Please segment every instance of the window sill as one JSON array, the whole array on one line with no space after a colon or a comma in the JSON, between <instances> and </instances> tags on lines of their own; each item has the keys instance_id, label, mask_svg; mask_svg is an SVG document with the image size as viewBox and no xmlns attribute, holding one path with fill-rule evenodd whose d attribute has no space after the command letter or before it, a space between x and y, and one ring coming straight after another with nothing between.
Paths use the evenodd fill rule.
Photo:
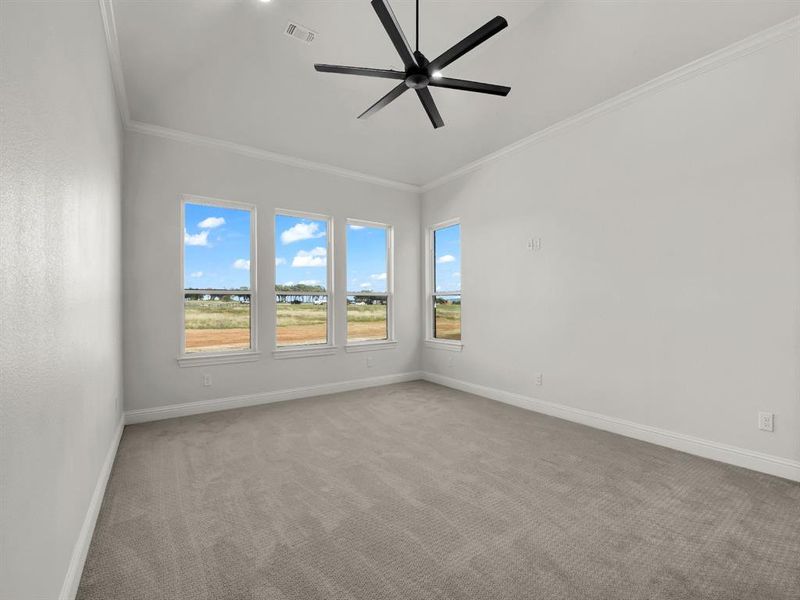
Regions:
<instances>
[{"instance_id":1,"label":"window sill","mask_svg":"<svg viewBox=\"0 0 800 600\"><path fill-rule=\"evenodd\" d=\"M367 352L371 351L392 349L397 347L397 340L381 340L383 341L363 342L359 342L346 345L345 349L347 353L356 352Z\"/></svg>"},{"instance_id":2,"label":"window sill","mask_svg":"<svg viewBox=\"0 0 800 600\"><path fill-rule=\"evenodd\" d=\"M450 341L431 339L425 339L424 344L427 348L450 351L457 352L461 352L463 348L463 343L459 341Z\"/></svg>"},{"instance_id":3,"label":"window sill","mask_svg":"<svg viewBox=\"0 0 800 600\"><path fill-rule=\"evenodd\" d=\"M336 354L338 349L336 346L326 346L313 347L305 346L281 348L273 350L272 354L275 359L280 359L301 358Z\"/></svg>"},{"instance_id":4,"label":"window sill","mask_svg":"<svg viewBox=\"0 0 800 600\"><path fill-rule=\"evenodd\" d=\"M182 368L222 364L230 364L252 362L258 361L261 357L261 353L257 351L249 351L247 352L234 352L226 353L204 354L199 353L191 355L185 355L177 358L178 365Z\"/></svg>"}]
</instances>

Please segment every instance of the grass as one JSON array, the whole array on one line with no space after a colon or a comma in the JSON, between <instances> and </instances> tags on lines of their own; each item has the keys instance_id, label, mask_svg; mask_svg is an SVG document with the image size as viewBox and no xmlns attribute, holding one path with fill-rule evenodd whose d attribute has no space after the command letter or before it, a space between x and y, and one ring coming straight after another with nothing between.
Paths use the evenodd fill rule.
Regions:
<instances>
[{"instance_id":1,"label":"grass","mask_svg":"<svg viewBox=\"0 0 800 600\"><path fill-rule=\"evenodd\" d=\"M347 309L347 337L349 342L354 342L384 340L388 338L387 325L387 306L383 304L364 305L348 304Z\"/></svg>"},{"instance_id":2,"label":"grass","mask_svg":"<svg viewBox=\"0 0 800 600\"><path fill-rule=\"evenodd\" d=\"M185 300L186 347L188 352L216 350L245 349L250 347L250 305L236 302ZM276 337L279 346L287 345L324 344L327 340L327 305L277 303ZM381 340L387 338L387 305L365 305L347 304L347 329L348 341L360 341ZM461 306L456 304L436 304L436 338L460 340L460 324Z\"/></svg>"},{"instance_id":3,"label":"grass","mask_svg":"<svg viewBox=\"0 0 800 600\"><path fill-rule=\"evenodd\" d=\"M386 305L364 305L348 304L347 309L347 314L348 322L385 322L387 309Z\"/></svg>"},{"instance_id":4,"label":"grass","mask_svg":"<svg viewBox=\"0 0 800 600\"><path fill-rule=\"evenodd\" d=\"M185 300L185 323L186 329L228 329L249 328L250 314L250 305L230 301L226 302L220 301Z\"/></svg>"},{"instance_id":5,"label":"grass","mask_svg":"<svg viewBox=\"0 0 800 600\"><path fill-rule=\"evenodd\" d=\"M439 303L435 304L435 333L434 337L438 339L461 340L461 304Z\"/></svg>"},{"instance_id":6,"label":"grass","mask_svg":"<svg viewBox=\"0 0 800 600\"><path fill-rule=\"evenodd\" d=\"M298 304L282 303L277 303L277 327L281 327L302 325L307 326L325 324L327 319L327 305L316 305L309 303Z\"/></svg>"},{"instance_id":7,"label":"grass","mask_svg":"<svg viewBox=\"0 0 800 600\"><path fill-rule=\"evenodd\" d=\"M278 346L317 344L325 344L327 340L327 305L317 305L309 303L296 304L286 303L277 303L277 313L276 334Z\"/></svg>"},{"instance_id":8,"label":"grass","mask_svg":"<svg viewBox=\"0 0 800 600\"><path fill-rule=\"evenodd\" d=\"M324 344L327 340L327 307L324 305L277 303L277 326L276 331L278 346L291 345ZM348 330L348 341L363 341L387 339L386 323L386 305L361 305L349 304L347 308Z\"/></svg>"},{"instance_id":9,"label":"grass","mask_svg":"<svg viewBox=\"0 0 800 600\"><path fill-rule=\"evenodd\" d=\"M234 350L247 349L251 347L250 334L250 305L232 301L223 301L185 300L185 343L187 352Z\"/></svg>"}]
</instances>

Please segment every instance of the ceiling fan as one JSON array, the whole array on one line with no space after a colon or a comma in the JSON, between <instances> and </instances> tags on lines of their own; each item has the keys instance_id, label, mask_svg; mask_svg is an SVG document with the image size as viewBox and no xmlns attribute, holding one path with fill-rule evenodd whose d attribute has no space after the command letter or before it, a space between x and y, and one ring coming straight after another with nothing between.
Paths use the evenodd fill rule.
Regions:
<instances>
[{"instance_id":1,"label":"ceiling fan","mask_svg":"<svg viewBox=\"0 0 800 600\"><path fill-rule=\"evenodd\" d=\"M502 16L495 17L436 58L430 61L419 51L419 0L416 0L416 50L412 51L387 0L372 0L371 3L397 51L405 67L405 71L322 64L314 64L316 71L323 72L402 80L399 84L365 111L358 118L368 118L395 100L408 89L415 90L434 128L442 127L444 123L427 86L476 92L504 96L510 92L510 87L445 77L441 76L441 70L509 25Z\"/></svg>"}]
</instances>

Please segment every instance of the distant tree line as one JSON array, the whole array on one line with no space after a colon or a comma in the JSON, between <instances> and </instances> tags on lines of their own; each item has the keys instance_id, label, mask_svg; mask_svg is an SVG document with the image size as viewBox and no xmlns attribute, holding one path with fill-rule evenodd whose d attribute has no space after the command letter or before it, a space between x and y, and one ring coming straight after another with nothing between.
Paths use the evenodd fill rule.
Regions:
<instances>
[{"instance_id":1,"label":"distant tree line","mask_svg":"<svg viewBox=\"0 0 800 600\"><path fill-rule=\"evenodd\" d=\"M250 294L234 294L194 294L186 293L186 299L192 301L210 301L233 302L237 302L243 304L250 304Z\"/></svg>"},{"instance_id":2,"label":"distant tree line","mask_svg":"<svg viewBox=\"0 0 800 600\"><path fill-rule=\"evenodd\" d=\"M289 285L281 284L275 286L276 296L277 303L289 303L293 304L308 303L321 303L327 301L327 292L324 286L318 285L298 284Z\"/></svg>"},{"instance_id":3,"label":"distant tree line","mask_svg":"<svg viewBox=\"0 0 800 600\"><path fill-rule=\"evenodd\" d=\"M386 297L366 296L354 295L353 298L352 304L377 305L382 305L386 304ZM348 298L348 303L351 303L349 297Z\"/></svg>"}]
</instances>

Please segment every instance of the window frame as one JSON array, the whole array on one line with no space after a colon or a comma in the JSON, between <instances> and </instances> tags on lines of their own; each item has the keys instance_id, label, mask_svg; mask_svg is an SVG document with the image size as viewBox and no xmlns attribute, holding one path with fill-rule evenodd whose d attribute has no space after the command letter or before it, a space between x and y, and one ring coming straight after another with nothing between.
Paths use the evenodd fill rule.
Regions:
<instances>
[{"instance_id":1,"label":"window frame","mask_svg":"<svg viewBox=\"0 0 800 600\"><path fill-rule=\"evenodd\" d=\"M190 194L182 194L179 198L179 225L178 229L179 249L179 315L179 342L177 359L179 366L186 367L243 362L251 362L259 359L258 340L257 240L257 207L251 204ZM239 350L187 353L185 345L185 297L187 293L215 293L234 290L215 290L211 289L189 290L185 289L185 207L186 203L249 211L250 215L250 288L248 293L250 297L250 348L246 350Z\"/></svg>"},{"instance_id":2,"label":"window frame","mask_svg":"<svg viewBox=\"0 0 800 600\"><path fill-rule=\"evenodd\" d=\"M275 290L276 282L276 270L272 272L272 301L274 332L273 339L273 358L291 358L332 354L336 351L334 322L335 318L334 267L334 220L331 215L288 209L276 208L273 215L272 225L273 231L273 270L276 253L275 249L279 238L276 221L278 216L285 216L326 222L326 307L327 311L326 334L327 340L325 344L303 344L282 346L278 345L277 301L276 296L281 295Z\"/></svg>"},{"instance_id":3,"label":"window frame","mask_svg":"<svg viewBox=\"0 0 800 600\"><path fill-rule=\"evenodd\" d=\"M365 351L382 348L391 348L396 346L394 315L394 227L390 224L347 217L345 225L345 258L344 265L346 283L345 288L345 351L350 352ZM347 279L348 264L347 247L347 236L351 225L386 229L386 292L377 292L349 291L346 285L350 283ZM347 300L348 296L361 296L386 298L387 314L387 338L380 340L349 341L347 331Z\"/></svg>"},{"instance_id":4,"label":"window frame","mask_svg":"<svg viewBox=\"0 0 800 600\"><path fill-rule=\"evenodd\" d=\"M428 226L426 231L425 294L423 301L425 307L425 346L432 348L454 351L461 351L463 347L463 283L459 291L449 290L437 291L435 287L436 260L434 235L436 231L456 225L460 225L459 248L463 249L463 228L460 218L453 218ZM460 322L461 340L448 340L434 337L435 305L436 296L459 296L461 303L461 318ZM463 250L460 252L463 272Z\"/></svg>"}]
</instances>

